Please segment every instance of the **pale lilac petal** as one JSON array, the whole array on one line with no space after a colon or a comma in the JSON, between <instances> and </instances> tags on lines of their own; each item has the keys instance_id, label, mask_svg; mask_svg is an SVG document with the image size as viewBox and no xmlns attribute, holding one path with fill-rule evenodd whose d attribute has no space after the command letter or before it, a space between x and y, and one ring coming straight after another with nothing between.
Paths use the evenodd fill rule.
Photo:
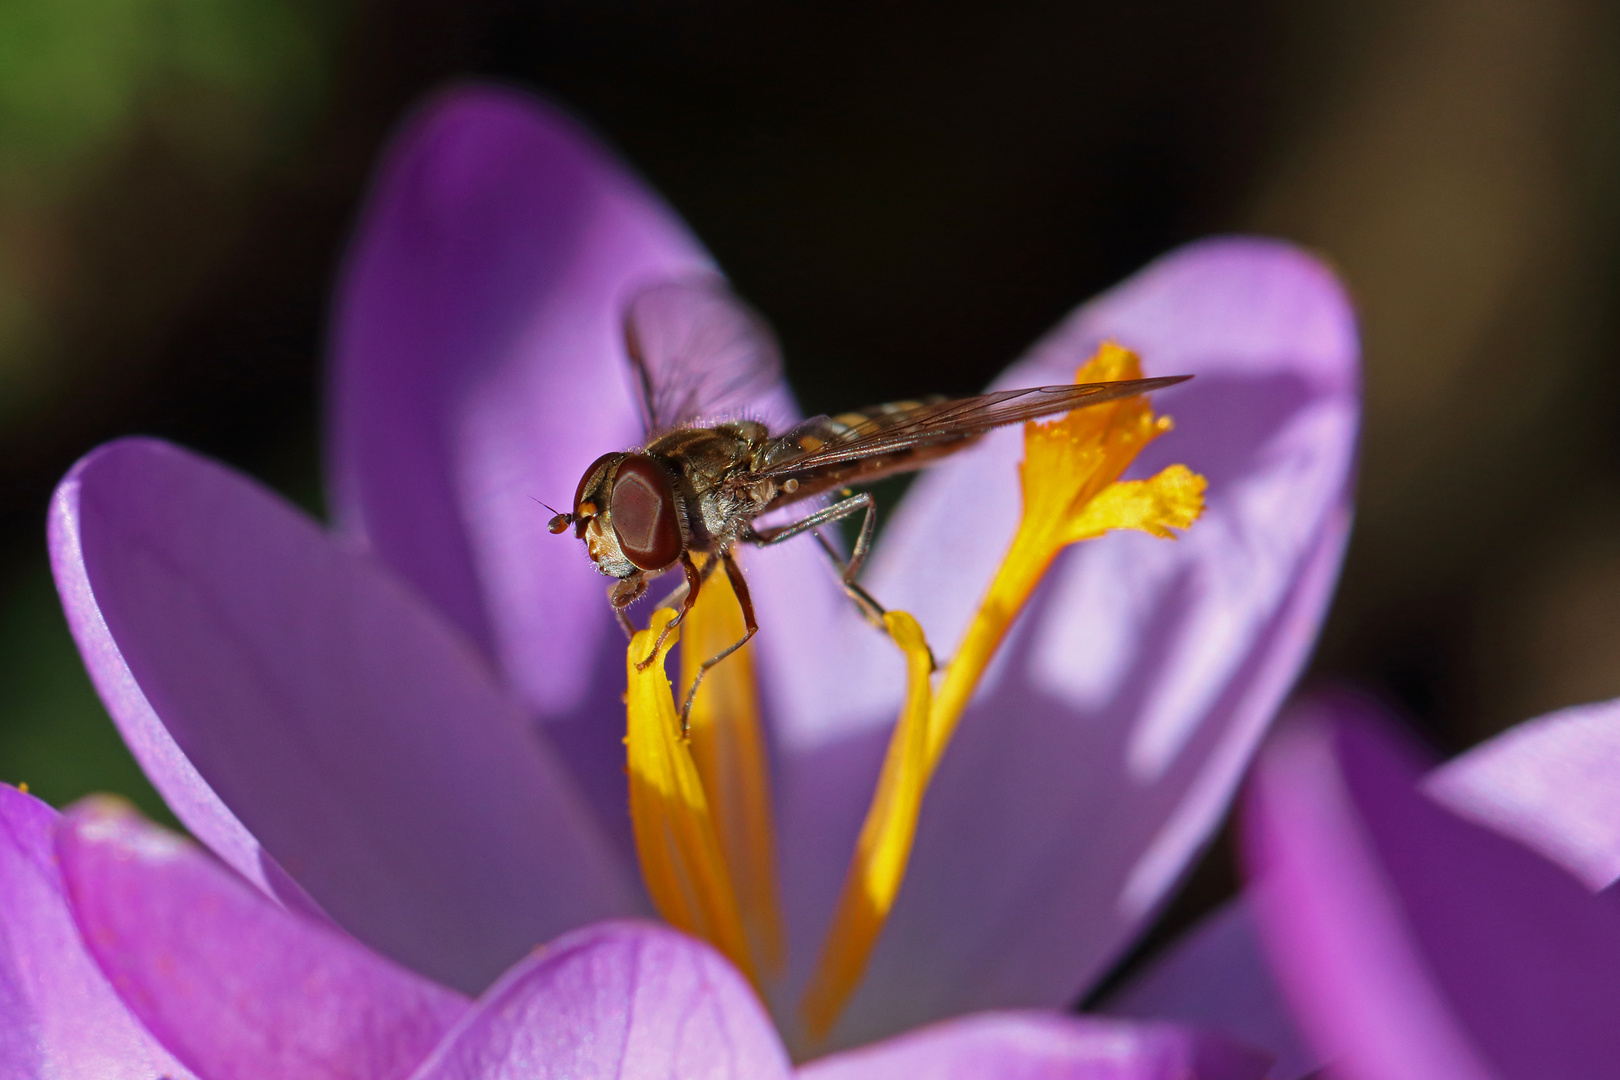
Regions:
<instances>
[{"instance_id":1,"label":"pale lilac petal","mask_svg":"<svg viewBox=\"0 0 1620 1080\"><path fill-rule=\"evenodd\" d=\"M81 461L57 490L49 521L53 564L70 624L94 681L137 759L187 827L243 875L286 901L289 875L339 924L391 957L450 985L475 992L538 942L597 917L636 910L634 886L520 711L496 686L481 655L371 558L337 544L294 508L228 469L156 440L128 440L106 446Z\"/></svg>"},{"instance_id":2,"label":"pale lilac petal","mask_svg":"<svg viewBox=\"0 0 1620 1080\"><path fill-rule=\"evenodd\" d=\"M1264 1049L1276 1059L1268 1076L1273 1080L1297 1080L1319 1069L1324 1062L1305 1046L1263 956L1250 906L1241 896L1206 917L1105 1003L1102 1012L1125 1018L1172 1021L1222 1033L1248 1045Z\"/></svg>"},{"instance_id":3,"label":"pale lilac petal","mask_svg":"<svg viewBox=\"0 0 1620 1080\"><path fill-rule=\"evenodd\" d=\"M602 453L638 444L641 433L623 340L623 309L640 286L714 270L705 252L673 214L561 110L532 96L482 85L450 90L427 105L400 136L383 167L354 244L339 299L334 343L332 464L338 517L484 646L544 722L603 820L629 849L622 747L623 640L605 600L607 581L596 573L579 540L546 532L550 513L537 500L566 509L586 466ZM762 415L792 415L779 384L752 404Z\"/></svg>"},{"instance_id":4,"label":"pale lilac petal","mask_svg":"<svg viewBox=\"0 0 1620 1080\"><path fill-rule=\"evenodd\" d=\"M1220 240L1175 252L1077 313L999 384L1064 382L1100 339L1113 338L1142 353L1148 374L1193 373L1196 380L1159 396L1178 428L1143 455L1140 474L1180 460L1210 478L1207 515L1174 543L1139 534L1113 535L1070 550L1010 636L927 794L909 876L858 995L835 1036L840 1045L869 1040L943 1015L1005 1005L1058 1006L1074 1000L1140 930L1218 822L1254 747L1314 641L1346 542L1357 416L1357 340L1346 297L1328 269L1293 247L1261 240ZM836 894L902 685L893 650L869 634L861 648L838 653L816 642L828 634L817 612L789 632L759 636L762 667L782 682L774 696L783 761L783 859L795 959L811 956ZM922 477L885 536L868 586L885 603L917 613L939 655L947 656L1016 525L1021 434L1009 429ZM760 597L761 621L779 622L790 597Z\"/></svg>"},{"instance_id":5,"label":"pale lilac petal","mask_svg":"<svg viewBox=\"0 0 1620 1080\"><path fill-rule=\"evenodd\" d=\"M1458 814L1519 840L1569 870L1596 891L1620 879L1620 700L1568 708L1518 725L1441 766L1424 781L1427 791Z\"/></svg>"},{"instance_id":6,"label":"pale lilac petal","mask_svg":"<svg viewBox=\"0 0 1620 1080\"><path fill-rule=\"evenodd\" d=\"M1214 1036L1164 1024L1146 1024L1037 1012L988 1013L940 1024L873 1045L812 1062L799 1071L800 1080L1086 1080L1256 1080L1267 1075L1269 1056Z\"/></svg>"},{"instance_id":7,"label":"pale lilac petal","mask_svg":"<svg viewBox=\"0 0 1620 1080\"><path fill-rule=\"evenodd\" d=\"M1577 879L1514 841L1451 814L1417 790L1426 763L1365 701L1339 696L1318 701L1264 753L1245 808L1246 853L1255 881L1251 891L1263 942L1303 1030L1345 1080L1444 1080L1491 1077L1499 1080L1608 1075L1620 1057L1620 1029L1613 1023L1613 1004L1620 999L1620 906L1612 896L1591 894Z\"/></svg>"},{"instance_id":8,"label":"pale lilac petal","mask_svg":"<svg viewBox=\"0 0 1620 1080\"><path fill-rule=\"evenodd\" d=\"M11 787L0 784L0 1076L8 1080L149 1080L164 1076L177 1080L194 1080L192 1072L180 1065L127 1008L85 949L67 902L52 846L58 815L44 803Z\"/></svg>"},{"instance_id":9,"label":"pale lilac petal","mask_svg":"<svg viewBox=\"0 0 1620 1080\"><path fill-rule=\"evenodd\" d=\"M580 930L533 954L489 990L416 1076L416 1080L738 1080L786 1080L792 1069L765 1012L742 975L710 947L664 928L632 923L607 923Z\"/></svg>"},{"instance_id":10,"label":"pale lilac petal","mask_svg":"<svg viewBox=\"0 0 1620 1080\"><path fill-rule=\"evenodd\" d=\"M67 811L55 840L65 889L86 943L131 1010L180 1058L208 1080L396 1080L408 1075L469 1006L466 998L386 961L330 926L283 910L186 840L146 823L121 802L94 798Z\"/></svg>"}]
</instances>

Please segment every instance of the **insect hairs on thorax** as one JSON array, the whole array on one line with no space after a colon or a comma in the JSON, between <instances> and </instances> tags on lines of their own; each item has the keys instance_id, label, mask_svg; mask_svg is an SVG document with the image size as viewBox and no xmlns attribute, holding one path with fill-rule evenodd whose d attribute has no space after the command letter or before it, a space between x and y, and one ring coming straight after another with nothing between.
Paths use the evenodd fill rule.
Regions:
<instances>
[{"instance_id":1,"label":"insect hairs on thorax","mask_svg":"<svg viewBox=\"0 0 1620 1080\"><path fill-rule=\"evenodd\" d=\"M746 479L757 466L770 434L765 425L757 421L741 420L706 426L682 427L651 440L645 452L670 464L685 514L691 549L711 553L734 542L746 529L747 522L762 512L776 492L776 485L768 481Z\"/></svg>"}]
</instances>

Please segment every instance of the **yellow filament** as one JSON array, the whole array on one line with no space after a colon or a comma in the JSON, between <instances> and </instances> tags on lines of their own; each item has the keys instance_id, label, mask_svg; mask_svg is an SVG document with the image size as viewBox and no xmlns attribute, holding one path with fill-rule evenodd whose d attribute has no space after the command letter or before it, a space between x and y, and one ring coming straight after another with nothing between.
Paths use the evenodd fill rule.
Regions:
<instances>
[{"instance_id":1,"label":"yellow filament","mask_svg":"<svg viewBox=\"0 0 1620 1080\"><path fill-rule=\"evenodd\" d=\"M890 743L876 795L869 810L821 956L801 1005L811 1038L824 1038L861 978L871 950L894 902L909 854L923 794L948 741L1005 634L1062 548L1114 529L1131 528L1168 538L1191 525L1202 511L1205 479L1177 464L1146 480L1121 482L1118 478L1146 445L1170 428L1169 418L1155 416L1145 398L1135 397L1075 411L1054 423L1025 425L1025 459L1020 468L1024 507L1017 533L963 636L930 704L925 675L919 691L917 649L928 655L914 621L900 614L904 637L891 622L891 633L910 658L906 707ZM1140 378L1138 358L1115 344L1107 343L1076 374L1077 383Z\"/></svg>"},{"instance_id":2,"label":"yellow filament","mask_svg":"<svg viewBox=\"0 0 1620 1080\"><path fill-rule=\"evenodd\" d=\"M713 943L758 985L758 977L716 826L690 746L683 738L664 667L668 649L679 639L679 631L671 631L654 663L638 671L637 659L644 656L675 613L666 609L655 612L648 629L636 634L627 653L627 735L630 815L644 882L658 911L669 924Z\"/></svg>"},{"instance_id":3,"label":"yellow filament","mask_svg":"<svg viewBox=\"0 0 1620 1080\"><path fill-rule=\"evenodd\" d=\"M817 967L803 998L802 1012L812 1040L823 1039L863 974L872 947L895 900L906 869L928 771L928 733L933 663L920 625L906 612L890 611L884 618L891 637L907 656L907 695L890 741L875 794L864 821Z\"/></svg>"},{"instance_id":4,"label":"yellow filament","mask_svg":"<svg viewBox=\"0 0 1620 1080\"><path fill-rule=\"evenodd\" d=\"M744 647L713 668L700 686L690 714L690 750L712 810L721 851L736 894L745 934L752 952L766 977L779 973L785 961L784 936L780 920L775 871L775 844L770 781L752 661L752 647ZM683 621L680 686L690 686L703 660L717 654L744 636L742 614L726 574L716 571L702 587L697 602Z\"/></svg>"}]
</instances>

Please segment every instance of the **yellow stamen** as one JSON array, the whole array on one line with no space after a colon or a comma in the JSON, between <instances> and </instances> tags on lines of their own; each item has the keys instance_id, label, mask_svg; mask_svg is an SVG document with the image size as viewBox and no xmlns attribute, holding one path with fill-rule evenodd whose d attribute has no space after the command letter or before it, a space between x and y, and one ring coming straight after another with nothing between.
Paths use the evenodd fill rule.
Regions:
<instances>
[{"instance_id":1,"label":"yellow stamen","mask_svg":"<svg viewBox=\"0 0 1620 1080\"><path fill-rule=\"evenodd\" d=\"M905 872L928 772L928 733L933 663L921 628L910 614L893 610L884 617L891 637L907 656L907 696L894 729L875 794L859 836L856 849L815 973L803 997L802 1011L812 1040L823 1039L863 974L867 958L893 904Z\"/></svg>"},{"instance_id":2,"label":"yellow stamen","mask_svg":"<svg viewBox=\"0 0 1620 1080\"><path fill-rule=\"evenodd\" d=\"M786 959L777 893L771 787L752 661L752 647L748 645L712 669L699 688L690 715L690 748L703 788L712 809L721 850L733 883L748 944L767 978L780 971ZM682 624L681 685L689 687L702 662L742 638L745 630L741 611L725 573L712 573Z\"/></svg>"},{"instance_id":3,"label":"yellow stamen","mask_svg":"<svg viewBox=\"0 0 1620 1080\"><path fill-rule=\"evenodd\" d=\"M962 639L929 706L925 687L919 694L929 715L925 724L911 712L917 706L916 661L909 638L893 635L912 659L906 709L890 743L877 794L867 816L821 956L801 1005L812 1039L824 1038L858 982L903 878L923 792L957 724L1006 633L1059 552L1068 545L1114 529L1133 528L1166 538L1191 525L1201 513L1205 479L1176 464L1147 480L1121 482L1118 478L1148 443L1170 429L1170 419L1154 415L1146 398L1137 397L1074 411L1059 421L1025 426L1025 459L1020 468L1024 508L1017 532ZM1107 343L1076 374L1076 382L1108 381L1141 377L1137 357L1115 344Z\"/></svg>"},{"instance_id":4,"label":"yellow stamen","mask_svg":"<svg viewBox=\"0 0 1620 1080\"><path fill-rule=\"evenodd\" d=\"M665 608L654 613L649 628L636 634L627 653L627 734L630 814L644 882L658 911L671 925L712 942L758 985L758 976L710 806L688 743L683 739L664 666L668 650L680 637L678 630L670 632L653 663L638 671L637 659L645 656L675 613Z\"/></svg>"}]
</instances>

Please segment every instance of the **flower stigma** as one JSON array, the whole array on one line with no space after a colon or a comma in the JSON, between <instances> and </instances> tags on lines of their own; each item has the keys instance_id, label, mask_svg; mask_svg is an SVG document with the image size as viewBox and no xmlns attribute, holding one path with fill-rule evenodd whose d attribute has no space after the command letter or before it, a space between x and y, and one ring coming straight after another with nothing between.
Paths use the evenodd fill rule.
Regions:
<instances>
[{"instance_id":1,"label":"flower stigma","mask_svg":"<svg viewBox=\"0 0 1620 1080\"><path fill-rule=\"evenodd\" d=\"M924 795L949 740L1009 629L1060 552L1071 544L1123 528L1172 539L1202 513L1206 479L1178 463L1142 481L1119 479L1143 448L1171 428L1170 418L1155 415L1146 397L1138 396L1078 409L1055 421L1026 423L1020 477L1023 505L1017 531L945 670L936 674L923 630L909 613L891 610L884 619L890 638L906 657L906 693L818 960L799 1004L806 1032L812 1041L824 1040L858 985L903 882ZM783 938L777 900L768 770L752 665L745 648L712 671L693 704L690 744L683 739L662 660L679 635L672 632L652 666L635 668L674 613L661 609L629 647L627 707L631 814L638 853L649 894L667 922L713 942L758 983L782 968ZM728 584L714 574L684 622L683 682L688 682L699 663L742 635L742 622ZM1075 373L1077 383L1141 378L1138 357L1108 341Z\"/></svg>"}]
</instances>

